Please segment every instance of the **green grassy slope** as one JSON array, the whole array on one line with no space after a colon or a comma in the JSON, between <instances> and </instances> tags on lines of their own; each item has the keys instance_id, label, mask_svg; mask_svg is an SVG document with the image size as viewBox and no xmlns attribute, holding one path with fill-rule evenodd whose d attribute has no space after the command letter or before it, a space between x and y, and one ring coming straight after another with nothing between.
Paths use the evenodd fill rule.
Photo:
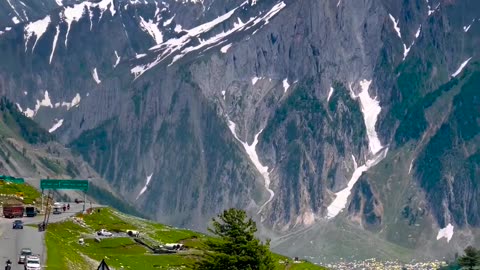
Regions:
<instances>
[{"instance_id":1,"label":"green grassy slope","mask_svg":"<svg viewBox=\"0 0 480 270\"><path fill-rule=\"evenodd\" d=\"M107 264L115 268L136 269L189 269L200 253L200 249L208 236L188 230L179 229L126 215L109 208L101 208L99 212L95 211L93 213L63 222L49 225L45 237L47 249L47 268L52 269L91 269L96 267L102 259L106 260ZM94 241L94 232L101 229L106 229L110 231L119 233L131 229L140 231L142 240L154 245L159 245L169 243L183 243L187 249L174 254L153 254L150 250L134 241L134 239L126 235L118 237L103 239L99 242ZM275 258L278 262L276 270L288 269L297 270L316 269L325 269L306 262L294 263L288 258L275 254ZM79 238L85 238L85 245L78 244Z\"/></svg>"}]
</instances>

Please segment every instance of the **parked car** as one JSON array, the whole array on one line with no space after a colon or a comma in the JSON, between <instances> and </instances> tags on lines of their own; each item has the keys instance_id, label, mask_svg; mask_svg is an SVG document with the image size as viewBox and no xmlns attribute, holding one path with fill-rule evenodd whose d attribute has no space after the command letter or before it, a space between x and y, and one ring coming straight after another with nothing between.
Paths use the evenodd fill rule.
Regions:
<instances>
[{"instance_id":1,"label":"parked car","mask_svg":"<svg viewBox=\"0 0 480 270\"><path fill-rule=\"evenodd\" d=\"M15 220L13 223L13 227L11 228L16 229L23 229L23 221L19 220Z\"/></svg>"},{"instance_id":2,"label":"parked car","mask_svg":"<svg viewBox=\"0 0 480 270\"><path fill-rule=\"evenodd\" d=\"M101 236L105 236L110 237L113 235L112 233L104 229L101 229L101 230L97 232L97 235Z\"/></svg>"},{"instance_id":3,"label":"parked car","mask_svg":"<svg viewBox=\"0 0 480 270\"><path fill-rule=\"evenodd\" d=\"M41 270L41 265L39 256L30 255L26 257L25 270Z\"/></svg>"},{"instance_id":4,"label":"parked car","mask_svg":"<svg viewBox=\"0 0 480 270\"><path fill-rule=\"evenodd\" d=\"M32 253L32 252L30 248L22 248L20 254L19 258L18 263L21 264L25 263L26 257L33 254Z\"/></svg>"}]
</instances>

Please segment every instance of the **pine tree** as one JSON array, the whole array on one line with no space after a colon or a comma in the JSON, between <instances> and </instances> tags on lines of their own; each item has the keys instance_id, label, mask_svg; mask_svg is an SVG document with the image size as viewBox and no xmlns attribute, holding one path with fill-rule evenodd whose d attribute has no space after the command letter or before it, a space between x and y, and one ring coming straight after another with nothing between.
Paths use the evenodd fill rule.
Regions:
<instances>
[{"instance_id":1,"label":"pine tree","mask_svg":"<svg viewBox=\"0 0 480 270\"><path fill-rule=\"evenodd\" d=\"M465 255L459 258L459 265L466 269L471 270L475 268L476 266L480 266L480 251L471 246L469 246L463 251L465 251Z\"/></svg>"},{"instance_id":2,"label":"pine tree","mask_svg":"<svg viewBox=\"0 0 480 270\"><path fill-rule=\"evenodd\" d=\"M216 218L213 219L212 227L207 230L219 237L206 241L206 248L201 260L196 263L194 268L201 270L205 269L214 270L270 270L275 268L274 260L269 248L269 241L263 243L253 235L257 230L256 224L251 218L247 218L245 211L236 209L231 209L225 211Z\"/></svg>"}]
</instances>

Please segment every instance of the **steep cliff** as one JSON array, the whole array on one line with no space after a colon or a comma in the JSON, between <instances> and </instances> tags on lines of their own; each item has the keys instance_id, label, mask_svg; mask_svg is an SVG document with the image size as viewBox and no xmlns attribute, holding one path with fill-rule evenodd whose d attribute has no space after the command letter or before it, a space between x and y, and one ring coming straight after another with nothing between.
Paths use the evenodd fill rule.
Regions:
<instances>
[{"instance_id":1,"label":"steep cliff","mask_svg":"<svg viewBox=\"0 0 480 270\"><path fill-rule=\"evenodd\" d=\"M86 161L126 200L160 221L203 230L209 218L225 208L234 206L248 209L260 219L266 235L274 237L274 246L280 251L301 252L322 261L319 255L358 258L375 256L388 258L441 257L478 240L478 133L478 85L479 4L475 1L433 1L345 0L331 1L297 0L219 1L138 1L105 0L53 4L45 1L45 9L37 9L38 19L11 24L0 21L0 56L0 93L15 101L22 112L52 132ZM382 252L374 253L375 246L382 247ZM361 250L362 244L373 248Z\"/></svg>"}]
</instances>

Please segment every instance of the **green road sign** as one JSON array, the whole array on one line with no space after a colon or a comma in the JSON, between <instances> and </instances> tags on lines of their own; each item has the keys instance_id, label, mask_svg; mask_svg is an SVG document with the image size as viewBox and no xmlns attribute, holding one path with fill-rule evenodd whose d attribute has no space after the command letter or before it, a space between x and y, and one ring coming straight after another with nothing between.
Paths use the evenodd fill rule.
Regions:
<instances>
[{"instance_id":1,"label":"green road sign","mask_svg":"<svg viewBox=\"0 0 480 270\"><path fill-rule=\"evenodd\" d=\"M23 178L16 178L11 176L1 175L0 176L0 180L2 180L6 182L9 182L19 184L24 184L25 182Z\"/></svg>"},{"instance_id":2,"label":"green road sign","mask_svg":"<svg viewBox=\"0 0 480 270\"><path fill-rule=\"evenodd\" d=\"M49 179L41 179L40 183L40 187L42 190L47 189L52 189L56 190L61 189L66 189L81 190L86 191L88 190L89 184L88 180L71 180Z\"/></svg>"}]
</instances>

